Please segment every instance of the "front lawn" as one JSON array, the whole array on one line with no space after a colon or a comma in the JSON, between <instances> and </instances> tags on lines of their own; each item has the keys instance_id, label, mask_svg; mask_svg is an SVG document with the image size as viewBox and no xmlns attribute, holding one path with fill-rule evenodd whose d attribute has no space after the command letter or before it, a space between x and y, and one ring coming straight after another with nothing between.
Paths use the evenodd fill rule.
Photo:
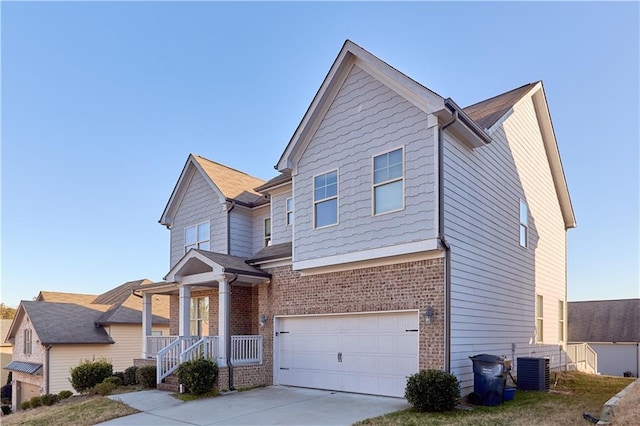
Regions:
<instances>
[{"instance_id":1,"label":"front lawn","mask_svg":"<svg viewBox=\"0 0 640 426\"><path fill-rule=\"evenodd\" d=\"M496 407L473 406L471 411L458 410L448 413L418 413L413 408L357 423L363 425L379 425L383 426L396 425L500 425L528 426L533 424L538 425L588 425L581 415L585 412L598 418L605 402L633 381L633 378L591 375L577 372L552 373L551 392L516 391L515 399Z\"/></svg>"}]
</instances>

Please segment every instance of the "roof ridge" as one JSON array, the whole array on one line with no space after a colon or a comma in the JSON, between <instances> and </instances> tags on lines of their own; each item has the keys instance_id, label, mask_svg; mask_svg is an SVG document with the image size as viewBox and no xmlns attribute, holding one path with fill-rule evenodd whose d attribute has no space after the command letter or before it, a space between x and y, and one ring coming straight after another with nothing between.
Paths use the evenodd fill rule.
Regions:
<instances>
[{"instance_id":1,"label":"roof ridge","mask_svg":"<svg viewBox=\"0 0 640 426\"><path fill-rule=\"evenodd\" d=\"M254 176L246 172L237 169L226 165L207 158L197 154L192 154L195 158L196 157L225 168L245 175L252 178L265 182L267 182L262 179Z\"/></svg>"},{"instance_id":2,"label":"roof ridge","mask_svg":"<svg viewBox=\"0 0 640 426\"><path fill-rule=\"evenodd\" d=\"M482 100L479 101L475 103L464 107L463 109L465 109L473 107L477 105L497 98L522 89L528 86L532 86L541 82L541 80L539 80L535 82L530 82L522 85L518 87L498 94L489 98Z\"/></svg>"}]
</instances>

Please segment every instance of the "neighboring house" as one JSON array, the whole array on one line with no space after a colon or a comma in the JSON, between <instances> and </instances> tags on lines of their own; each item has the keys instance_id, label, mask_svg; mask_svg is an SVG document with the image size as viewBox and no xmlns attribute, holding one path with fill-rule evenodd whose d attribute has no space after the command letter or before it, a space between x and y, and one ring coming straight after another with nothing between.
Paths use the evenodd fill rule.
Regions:
<instances>
[{"instance_id":1,"label":"neighboring house","mask_svg":"<svg viewBox=\"0 0 640 426\"><path fill-rule=\"evenodd\" d=\"M549 357L552 369L565 366L566 322L566 230L576 225L542 83L531 83L464 109L423 86L347 40L276 166L280 174L268 183L196 155L189 156L159 222L170 229L170 266L164 281L143 288L147 309L153 294L171 295L171 332L176 340L157 355L161 377L171 373L176 351L188 359L194 351L207 351L220 365L219 388L279 384L402 397L408 375L429 367L454 372L466 393L473 386L471 355L486 353L500 355ZM147 358L155 357L154 350L146 350Z\"/></svg>"},{"instance_id":2,"label":"neighboring house","mask_svg":"<svg viewBox=\"0 0 640 426\"><path fill-rule=\"evenodd\" d=\"M0 367L7 365L12 361L12 348L11 344L5 341L8 332L12 321L11 319L2 319L0 322ZM5 385L8 379L8 371L3 368L0 371L0 386Z\"/></svg>"},{"instance_id":3,"label":"neighboring house","mask_svg":"<svg viewBox=\"0 0 640 426\"><path fill-rule=\"evenodd\" d=\"M629 371L637 378L640 370L640 299L622 299L620 300L608 300L568 302L568 338L569 344L587 344L597 355L597 373L616 376L622 376Z\"/></svg>"},{"instance_id":4,"label":"neighboring house","mask_svg":"<svg viewBox=\"0 0 640 426\"><path fill-rule=\"evenodd\" d=\"M17 309L16 315L9 329L7 341L12 343L14 348L13 361L4 368L13 371L13 406L18 407L21 402L35 395L58 392L62 390L73 390L70 383L70 369L86 359L107 358L113 365L114 371L121 371L132 365L132 358L139 357L142 349L141 335L142 298L134 293L149 284L150 280L139 280L126 283L100 295L92 295L41 291L34 301L22 301ZM154 301L153 330L154 334L168 335L169 302L165 297L157 296Z\"/></svg>"}]
</instances>

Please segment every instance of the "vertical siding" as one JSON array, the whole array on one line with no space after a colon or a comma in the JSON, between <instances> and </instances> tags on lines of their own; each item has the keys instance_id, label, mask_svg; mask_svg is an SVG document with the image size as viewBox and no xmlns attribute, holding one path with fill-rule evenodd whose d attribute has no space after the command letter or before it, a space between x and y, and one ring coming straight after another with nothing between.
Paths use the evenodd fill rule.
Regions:
<instances>
[{"instance_id":1,"label":"vertical siding","mask_svg":"<svg viewBox=\"0 0 640 426\"><path fill-rule=\"evenodd\" d=\"M252 212L250 209L236 205L230 213L230 234L231 250L230 254L235 256L248 257L253 253L252 228Z\"/></svg>"},{"instance_id":2,"label":"vertical siding","mask_svg":"<svg viewBox=\"0 0 640 426\"><path fill-rule=\"evenodd\" d=\"M473 383L470 355L485 353L512 357L512 344L516 345L515 356L549 356L552 369L564 363L564 354L559 350L557 338L557 302L565 299L565 258L564 225L534 111L526 106L517 109L493 135L493 143L472 151L446 135L444 147L445 193L445 233L451 248L451 370L461 379L463 388L468 389ZM535 292L543 294L545 302L544 345L528 344L535 341ZM519 243L519 201L521 197L529 204L529 248L522 248Z\"/></svg>"},{"instance_id":3,"label":"vertical siding","mask_svg":"<svg viewBox=\"0 0 640 426\"><path fill-rule=\"evenodd\" d=\"M300 261L430 239L436 236L435 222L436 206L435 191L433 129L427 128L427 115L357 66L351 71L299 162L295 183L296 222L295 227L295 261ZM372 156L405 145L405 209L398 212L372 217ZM339 168L339 225L313 230L313 176Z\"/></svg>"},{"instance_id":4,"label":"vertical siding","mask_svg":"<svg viewBox=\"0 0 640 426\"><path fill-rule=\"evenodd\" d=\"M292 194L291 189L285 192L272 195L271 200L271 211L272 233L272 243L277 244L291 242L292 238L292 230L293 226L286 226L286 198L292 198ZM295 210L294 212L294 218L295 216Z\"/></svg>"},{"instance_id":5,"label":"vertical siding","mask_svg":"<svg viewBox=\"0 0 640 426\"><path fill-rule=\"evenodd\" d=\"M264 247L264 220L269 217L271 213L269 204L258 208L253 209L252 214L252 254L256 253ZM272 239L273 237L273 221L272 223Z\"/></svg>"},{"instance_id":6,"label":"vertical siding","mask_svg":"<svg viewBox=\"0 0 640 426\"><path fill-rule=\"evenodd\" d=\"M196 172L190 182L185 195L177 211L171 231L171 268L184 254L184 229L189 226L209 220L211 237L211 251L222 253L227 253L227 214L218 196L200 173Z\"/></svg>"}]
</instances>

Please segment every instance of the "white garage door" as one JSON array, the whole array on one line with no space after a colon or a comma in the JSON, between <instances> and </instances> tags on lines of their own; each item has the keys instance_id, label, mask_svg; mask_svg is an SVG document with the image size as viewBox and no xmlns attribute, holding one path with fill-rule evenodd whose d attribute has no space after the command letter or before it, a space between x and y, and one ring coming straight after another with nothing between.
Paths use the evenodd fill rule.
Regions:
<instances>
[{"instance_id":1,"label":"white garage door","mask_svg":"<svg viewBox=\"0 0 640 426\"><path fill-rule=\"evenodd\" d=\"M280 318L276 335L277 353L276 366L277 384L402 397L406 386L406 377L418 371L418 312L413 312L337 315Z\"/></svg>"}]
</instances>

